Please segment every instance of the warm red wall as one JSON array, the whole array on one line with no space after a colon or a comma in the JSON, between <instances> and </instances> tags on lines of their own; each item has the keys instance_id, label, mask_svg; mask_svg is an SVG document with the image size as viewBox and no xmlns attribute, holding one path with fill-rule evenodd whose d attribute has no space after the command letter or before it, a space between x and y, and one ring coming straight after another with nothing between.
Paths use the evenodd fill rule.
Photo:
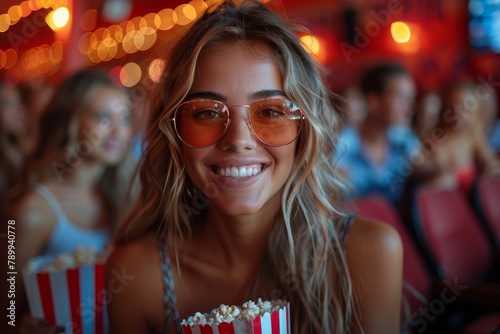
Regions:
<instances>
[{"instance_id":1,"label":"warm red wall","mask_svg":"<svg viewBox=\"0 0 500 334\"><path fill-rule=\"evenodd\" d=\"M303 22L324 43L326 50L324 63L331 71L330 80L333 87L340 89L350 84L356 83L365 67L376 61L391 59L405 63L416 78L421 87L437 89L457 76L468 75L477 79L479 75L486 79L491 78L494 82L500 82L500 55L482 54L470 48L468 40L468 13L466 0L369 0L347 1L315 0L284 0L287 15L295 21ZM389 21L394 22L400 20L410 23L412 31L412 39L408 45L397 45L391 38ZM356 30L358 37L357 42L350 46L345 41L345 26L344 13L348 5L354 8L357 14ZM368 38L361 38L363 32ZM420 46L415 49L415 43Z\"/></svg>"}]
</instances>

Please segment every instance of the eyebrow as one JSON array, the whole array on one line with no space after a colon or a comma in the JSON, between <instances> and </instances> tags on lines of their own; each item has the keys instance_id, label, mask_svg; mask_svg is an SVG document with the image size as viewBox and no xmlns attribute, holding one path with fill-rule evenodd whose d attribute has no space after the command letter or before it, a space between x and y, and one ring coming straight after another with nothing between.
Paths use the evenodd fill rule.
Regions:
<instances>
[{"instance_id":1,"label":"eyebrow","mask_svg":"<svg viewBox=\"0 0 500 334\"><path fill-rule=\"evenodd\" d=\"M228 99L226 95L214 92L208 91L203 91L199 92L195 92L187 96L184 100L201 99L211 99L223 102L226 102ZM270 98L278 96L287 96L284 92L280 90L263 90L251 94L250 97L251 100L257 100L266 98Z\"/></svg>"}]
</instances>

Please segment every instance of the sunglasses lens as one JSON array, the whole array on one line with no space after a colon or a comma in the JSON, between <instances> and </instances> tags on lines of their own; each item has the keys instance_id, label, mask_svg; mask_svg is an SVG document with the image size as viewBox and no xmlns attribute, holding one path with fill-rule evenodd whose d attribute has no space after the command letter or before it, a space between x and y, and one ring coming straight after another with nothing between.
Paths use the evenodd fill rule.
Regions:
<instances>
[{"instance_id":1,"label":"sunglasses lens","mask_svg":"<svg viewBox=\"0 0 500 334\"><path fill-rule=\"evenodd\" d=\"M220 102L209 100L192 100L181 104L176 111L175 116L175 129L180 139L186 144L190 146L199 148L206 147L213 145L224 135L226 128L229 123L229 117L228 108ZM269 146L281 146L289 144L296 139L301 128L302 116L301 112L297 105L290 101L282 99L267 99L254 102L250 107L248 116L253 131L260 141Z\"/></svg>"},{"instance_id":2,"label":"sunglasses lens","mask_svg":"<svg viewBox=\"0 0 500 334\"><path fill-rule=\"evenodd\" d=\"M269 99L255 102L251 107L249 116L253 131L258 138L264 143L270 146L281 146L289 144L296 139L300 130L302 117L300 109L291 101L280 99Z\"/></svg>"},{"instance_id":3,"label":"sunglasses lens","mask_svg":"<svg viewBox=\"0 0 500 334\"><path fill-rule=\"evenodd\" d=\"M183 103L179 106L175 115L175 128L180 139L187 145L200 148L210 146L216 143L224 134L228 118L228 112L224 105L218 102L207 100L194 100Z\"/></svg>"}]
</instances>

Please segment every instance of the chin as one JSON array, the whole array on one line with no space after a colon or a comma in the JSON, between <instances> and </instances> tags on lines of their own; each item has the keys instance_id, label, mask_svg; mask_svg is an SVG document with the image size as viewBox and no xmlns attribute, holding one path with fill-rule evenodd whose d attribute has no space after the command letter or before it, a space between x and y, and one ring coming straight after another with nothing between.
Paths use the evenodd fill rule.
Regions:
<instances>
[{"instance_id":1,"label":"chin","mask_svg":"<svg viewBox=\"0 0 500 334\"><path fill-rule=\"evenodd\" d=\"M257 207L251 206L245 206L231 207L231 208L226 205L224 207L218 206L217 205L217 210L228 216L245 216L255 214L259 212L262 207L261 206Z\"/></svg>"},{"instance_id":2,"label":"chin","mask_svg":"<svg viewBox=\"0 0 500 334\"><path fill-rule=\"evenodd\" d=\"M108 166L113 167L120 164L123 158L122 156L116 157L112 157L108 156L106 157L105 157L101 160L104 164Z\"/></svg>"},{"instance_id":3,"label":"chin","mask_svg":"<svg viewBox=\"0 0 500 334\"><path fill-rule=\"evenodd\" d=\"M224 199L220 198L218 199L212 199L210 205L216 210L228 216L242 216L251 215L257 213L262 210L264 205L261 203L248 203L243 200L239 200L235 198L229 199Z\"/></svg>"}]
</instances>

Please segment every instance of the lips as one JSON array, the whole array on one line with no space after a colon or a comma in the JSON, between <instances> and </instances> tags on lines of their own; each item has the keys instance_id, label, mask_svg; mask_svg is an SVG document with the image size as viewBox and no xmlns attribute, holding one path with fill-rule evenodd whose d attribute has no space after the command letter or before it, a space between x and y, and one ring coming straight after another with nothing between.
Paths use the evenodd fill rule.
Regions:
<instances>
[{"instance_id":1,"label":"lips","mask_svg":"<svg viewBox=\"0 0 500 334\"><path fill-rule=\"evenodd\" d=\"M116 140L109 140L104 143L104 147L108 150L118 150L120 149L122 145L120 141Z\"/></svg>"},{"instance_id":2,"label":"lips","mask_svg":"<svg viewBox=\"0 0 500 334\"><path fill-rule=\"evenodd\" d=\"M261 172L263 166L259 164L259 165L240 166L222 167L212 167L213 172L220 176L226 177L237 178L241 178L256 175Z\"/></svg>"}]
</instances>

